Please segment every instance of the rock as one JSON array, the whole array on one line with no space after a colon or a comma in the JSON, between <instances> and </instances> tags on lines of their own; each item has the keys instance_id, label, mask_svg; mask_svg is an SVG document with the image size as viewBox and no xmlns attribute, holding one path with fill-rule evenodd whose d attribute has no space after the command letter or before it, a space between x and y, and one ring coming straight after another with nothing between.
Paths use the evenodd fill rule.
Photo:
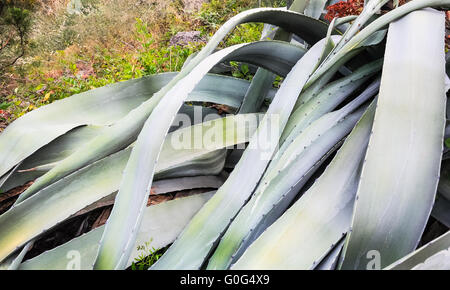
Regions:
<instances>
[{"instance_id":1,"label":"rock","mask_svg":"<svg viewBox=\"0 0 450 290\"><path fill-rule=\"evenodd\" d=\"M185 32L179 32L175 35L171 37L170 41L170 45L174 46L178 45L182 46L187 45L190 43L206 42L205 38L200 36L200 31L187 31Z\"/></svg>"},{"instance_id":2,"label":"rock","mask_svg":"<svg viewBox=\"0 0 450 290\"><path fill-rule=\"evenodd\" d=\"M68 4L66 9L68 14L73 15L73 14L78 15L79 15L83 12L81 11L83 6L81 0L70 0Z\"/></svg>"},{"instance_id":3,"label":"rock","mask_svg":"<svg viewBox=\"0 0 450 290\"><path fill-rule=\"evenodd\" d=\"M185 10L185 11L189 13L194 12L200 9L203 3L207 1L205 0L182 0Z\"/></svg>"}]
</instances>

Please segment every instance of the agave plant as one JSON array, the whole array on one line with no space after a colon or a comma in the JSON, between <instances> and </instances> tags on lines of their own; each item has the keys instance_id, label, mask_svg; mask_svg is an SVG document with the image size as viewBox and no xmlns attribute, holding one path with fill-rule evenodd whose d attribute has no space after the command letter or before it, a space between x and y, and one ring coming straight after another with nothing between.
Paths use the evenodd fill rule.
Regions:
<instances>
[{"instance_id":1,"label":"agave plant","mask_svg":"<svg viewBox=\"0 0 450 290\"><path fill-rule=\"evenodd\" d=\"M146 242L157 248L171 246L150 269L402 269L449 268L450 239L448 233L416 251L430 215L450 227L449 171L444 142L446 119L446 60L444 47L445 17L441 9L450 6L450 0L412 0L383 14L378 13L388 0L368 0L361 14L334 19L328 24L320 19L328 1L296 0L287 8L257 8L240 13L226 22L200 52L188 58L180 72L160 74L114 84L79 94L37 109L14 121L0 136L0 191L6 192L31 180L35 180L0 217L0 267L7 269L125 269L138 257L138 247ZM101 206L106 201L114 205L106 224L28 260L23 260L26 254L41 237L71 218ZM245 22L264 22L265 26L260 41L218 49L219 44L234 27ZM231 77L217 67L231 60L258 67L251 82ZM194 188L198 194L147 207L149 195L180 191ZM203 107L206 102L228 106L235 114L219 115L215 109ZM279 88L272 86L276 75L284 78ZM73 250L78 256L77 264L67 259Z\"/></svg>"}]
</instances>

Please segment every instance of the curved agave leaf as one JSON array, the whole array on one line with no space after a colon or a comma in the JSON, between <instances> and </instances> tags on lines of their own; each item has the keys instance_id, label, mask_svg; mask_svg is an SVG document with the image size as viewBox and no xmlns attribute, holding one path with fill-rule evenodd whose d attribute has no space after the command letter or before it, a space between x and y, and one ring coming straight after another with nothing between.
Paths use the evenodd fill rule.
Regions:
<instances>
[{"instance_id":1,"label":"curved agave leaf","mask_svg":"<svg viewBox=\"0 0 450 290\"><path fill-rule=\"evenodd\" d=\"M26 114L9 125L0 136L0 176L41 147L57 137L78 126L87 124L100 125L109 125L124 116L131 110L147 99L172 78L172 74L161 74L155 76L122 82L89 91L58 101L46 106L41 107Z\"/></svg>"},{"instance_id":2,"label":"curved agave leaf","mask_svg":"<svg viewBox=\"0 0 450 290\"><path fill-rule=\"evenodd\" d=\"M188 64L184 69L165 86L156 93L147 101L143 103L137 108L131 111L124 117L112 126L107 128L102 134L96 137L82 147L40 178L21 195L24 197L30 196L40 189L80 168L128 146L136 137L139 133L145 121L158 103L169 91L207 56L214 51L220 42L235 26L245 22L260 21L275 24L288 30L309 27L310 29L300 32L304 37L312 39L318 38L321 29L326 28L326 24L298 13L289 12L278 9L254 9L239 14L228 21L220 28L207 44ZM239 58L239 53L234 55Z\"/></svg>"},{"instance_id":3,"label":"curved agave leaf","mask_svg":"<svg viewBox=\"0 0 450 290\"><path fill-rule=\"evenodd\" d=\"M4 185L0 187L3 192L15 187L23 184L28 181L33 180L47 172L56 165L56 163L71 155L76 150L91 139L100 134L104 128L100 126L89 125L78 127L57 138L34 153L22 162L18 168L6 179ZM177 118L180 114L180 120L176 118L171 128L176 129L180 127L176 122L180 121L181 125L197 124L200 120L199 116L210 118L215 114L218 118L220 116L216 114L216 110L197 106L190 106L184 105L178 113ZM198 115L194 119L194 113ZM185 119L189 116L189 120ZM225 101L228 98L224 97Z\"/></svg>"},{"instance_id":4,"label":"curved agave leaf","mask_svg":"<svg viewBox=\"0 0 450 290\"><path fill-rule=\"evenodd\" d=\"M253 78L249 88L243 100L242 105L239 110L240 113L251 113L259 111L262 105L264 100L272 87L277 75L263 68L259 68Z\"/></svg>"},{"instance_id":5,"label":"curved agave leaf","mask_svg":"<svg viewBox=\"0 0 450 290\"><path fill-rule=\"evenodd\" d=\"M8 161L4 159L1 166L0 176L7 170L44 145L61 135L67 130L83 131L83 139L89 139L99 134L104 124L108 125L123 117L126 113L151 97L154 92L159 90L179 73L163 73L158 75L146 76L138 79L121 82L72 96L63 100L55 102L29 113L13 122L10 126L14 132L8 133L10 128L0 135L0 147L5 146L15 138L27 138L16 141L27 144L25 152L21 147L7 154ZM197 102L209 102L223 104L238 109L249 86L249 82L244 80L220 75L208 74L188 97L186 101ZM53 162L62 159L49 157L49 160L39 155L30 158L28 167L21 167L27 169L39 165ZM54 144L48 148L50 154L55 154L66 149ZM71 142L76 142L72 148L77 148L79 144L76 139L65 142L65 146L70 146ZM90 125L81 129L76 127L83 125L97 123L99 125ZM64 130L60 131L60 124L67 124ZM102 107L101 114L98 114L98 107ZM90 127L96 134L89 134ZM87 105L88 100L93 106ZM268 94L273 95L273 89ZM72 138L79 138L75 134ZM27 134L22 134L25 129ZM68 110L71 114L65 114ZM64 157L70 155L65 153ZM99 118L100 122L95 121ZM50 136L47 132L51 132Z\"/></svg>"},{"instance_id":6,"label":"curved agave leaf","mask_svg":"<svg viewBox=\"0 0 450 290\"><path fill-rule=\"evenodd\" d=\"M345 32L341 41L335 47L334 51L339 51L351 38L355 36L368 21L373 18L373 16L379 13L381 7L390 0L371 0L365 3L363 11L361 13L350 26Z\"/></svg>"},{"instance_id":7,"label":"curved agave leaf","mask_svg":"<svg viewBox=\"0 0 450 290\"><path fill-rule=\"evenodd\" d=\"M233 218L254 190L266 168L270 158L275 150L278 142L278 137L280 133L270 136L270 140L262 139L269 136L270 125L277 121L278 129L283 130L297 97L303 88L303 84L316 66L323 48L324 42L323 40L314 45L296 64L282 84L270 106L255 135L251 140L249 146L227 180L212 199L207 203L193 219L182 234L162 257L151 269L197 269L201 266L214 245ZM260 148L262 143L265 148Z\"/></svg>"},{"instance_id":8,"label":"curved agave leaf","mask_svg":"<svg viewBox=\"0 0 450 290\"><path fill-rule=\"evenodd\" d=\"M99 126L83 126L74 129L56 139L40 149L23 161L20 165L6 180L4 184L0 188L3 193L13 188L24 184L41 176L57 165L58 162L69 156L75 151L94 137L99 135L103 128ZM215 116L219 117L215 110L198 106L192 106L184 105L177 114L177 117L172 125L171 130L191 124L196 124L206 118L210 119ZM17 203L25 199L27 196L23 195Z\"/></svg>"},{"instance_id":9,"label":"curved agave leaf","mask_svg":"<svg viewBox=\"0 0 450 290\"><path fill-rule=\"evenodd\" d=\"M276 77L276 74L259 67L251 82L251 84L244 98L239 111L241 113L251 113L259 111L260 108ZM268 40L272 39L277 40L287 41L291 40L292 36L290 33L287 33L280 29L276 29L274 26L265 24L261 38L261 40ZM315 15L315 9L310 9L312 13L304 13L305 8L311 6L318 7L314 3L323 1L321 0L317 0L309 1L301 0L299 1L294 1L289 8L289 10L304 14L311 17L318 19L320 15ZM335 30L329 25L328 32L330 33Z\"/></svg>"},{"instance_id":10,"label":"curved agave leaf","mask_svg":"<svg viewBox=\"0 0 450 290\"><path fill-rule=\"evenodd\" d=\"M39 190L72 172L108 155L122 149L132 142L139 132L140 126L135 125L140 122L144 122L148 114L162 98L161 94L166 93L171 98L178 97L183 102L186 98L186 94L182 98L172 94L177 94L175 89L168 90L167 88L174 80L178 80L183 74L180 72L169 84L162 89L154 96L137 108L133 110L125 117L111 126L104 129L102 133L89 141L79 148L72 154L60 162L53 168L38 179L21 195L17 202L19 202L35 193ZM292 64L303 55L303 50L299 47L282 42L266 41L235 46L225 50L216 52L214 55L219 56L216 60L210 63L208 68L223 60L244 59L249 58L253 62L258 62L261 66L274 68L274 70L289 70ZM178 111L181 105L179 102L176 106L169 106L159 113L158 118L166 117L170 119L169 123L173 123L173 116L168 114L168 108ZM200 75L190 74L197 78L186 92L189 94L207 72L205 69ZM287 54L277 55L278 48ZM255 54L260 57L254 57Z\"/></svg>"},{"instance_id":11,"label":"curved agave leaf","mask_svg":"<svg viewBox=\"0 0 450 290\"><path fill-rule=\"evenodd\" d=\"M304 106L305 110L301 110L297 113L300 118L296 125L286 139L274 157L269 167L275 165L288 148L292 146L294 140L305 131L310 131L309 127L312 121L319 119L320 116L325 114L328 110L332 110L327 106L335 106L334 101L330 96L326 89L323 94L319 94L318 97L323 96L328 99L326 101L313 99L311 100L312 106L308 103ZM330 118L334 118L334 121L338 120L358 107L376 94L378 90L380 81L379 78L373 82L355 99L339 111L327 114L334 117L327 117ZM340 92L334 92L338 96L342 93L346 94L345 89ZM333 89L333 85L329 89ZM327 125L334 124L332 122ZM304 108L302 106L298 109ZM293 117L292 113L290 118ZM323 117L321 118L325 119L327 118Z\"/></svg>"},{"instance_id":12,"label":"curved agave leaf","mask_svg":"<svg viewBox=\"0 0 450 290\"><path fill-rule=\"evenodd\" d=\"M206 46L184 67L182 71L148 100L135 109L129 112L128 114L91 141L58 165L58 168L54 168L28 188L26 195L30 195L52 182L80 168L128 146L137 136L141 130L146 120L160 100L182 79L186 76L206 57L215 50L217 46L230 31L237 25L247 22L265 22L277 25L288 30L298 30L301 28L310 28L304 30L296 31L303 36L313 41L321 38L322 29L326 29L327 24L297 13L285 11L281 9L274 9L270 8L266 9L261 8L246 11L235 16L225 23L210 40ZM239 57L239 53L234 56Z\"/></svg>"},{"instance_id":13,"label":"curved agave leaf","mask_svg":"<svg viewBox=\"0 0 450 290\"><path fill-rule=\"evenodd\" d=\"M21 249L12 254L0 264L0 270L17 270L19 267L24 258L24 257L28 251L32 247L34 242L32 241L28 243Z\"/></svg>"},{"instance_id":14,"label":"curved agave leaf","mask_svg":"<svg viewBox=\"0 0 450 290\"><path fill-rule=\"evenodd\" d=\"M450 247L450 231L427 244L410 254L395 262L384 269L387 270L409 270L415 268L416 266L426 262L428 258L433 256L443 251L447 251ZM448 257L446 258L447 262L448 262Z\"/></svg>"},{"instance_id":15,"label":"curved agave leaf","mask_svg":"<svg viewBox=\"0 0 450 290\"><path fill-rule=\"evenodd\" d=\"M119 152L93 164L61 180L46 188L30 198L15 206L0 216L0 227L2 234L0 241L1 248L0 253L0 260L4 259L11 253L29 241L58 223L64 220L77 211L117 190L116 179L121 177L121 169L120 164L125 163L128 155Z\"/></svg>"},{"instance_id":16,"label":"curved agave leaf","mask_svg":"<svg viewBox=\"0 0 450 290\"><path fill-rule=\"evenodd\" d=\"M258 68L244 97L242 101L241 107L239 109L239 113L251 113L259 111L264 100L273 86L274 80L275 82L276 74L263 68ZM261 38L261 40L270 40L268 35L273 33L274 34L278 31L275 27L271 25L265 24L264 27ZM276 40L282 40L287 41L291 34L284 33L283 35L285 39L280 39L281 37L275 34Z\"/></svg>"},{"instance_id":17,"label":"curved agave leaf","mask_svg":"<svg viewBox=\"0 0 450 290\"><path fill-rule=\"evenodd\" d=\"M113 136L115 131L123 127L126 134L122 133L104 140L111 148L104 146L105 153L101 157L105 156L116 151L118 147L123 148L130 144L128 140L137 135L146 118L159 100L176 82L182 78L205 57L211 53L225 36L230 31L237 25L246 22L268 22L282 27L288 30L295 30L304 38L314 42L320 39L326 33L327 25L324 23L297 13L267 8L269 9L253 9L240 14L234 17L221 27L208 44L189 64L182 72L171 80L163 90L138 110L134 110L125 119L125 114L129 112L133 107L130 101L130 107L120 106L114 106L116 100L137 94L130 89L128 95L119 84L87 92L79 95L56 103L52 106L46 106L32 112L12 124L2 133L0 141L0 152L4 152L0 164L0 176L2 176L20 161L55 138L79 125L90 124L111 124L109 118L113 115L114 121L123 116L122 123L129 123L129 131L126 125L116 126L108 131ZM147 99L160 88L149 87L145 92ZM97 99L97 103L93 103L92 96L98 94L103 96ZM73 110L75 106L79 110ZM124 87L129 87L129 83ZM143 118L138 117L143 114ZM90 145L98 145L94 143Z\"/></svg>"},{"instance_id":18,"label":"curved agave leaf","mask_svg":"<svg viewBox=\"0 0 450 290\"><path fill-rule=\"evenodd\" d=\"M305 54L306 50L300 46L291 44L283 41L275 41L261 41L255 42L250 45L245 46L239 51L224 58L224 60L240 61L256 65L265 68L265 69L282 76L286 76L298 60Z\"/></svg>"},{"instance_id":19,"label":"curved agave leaf","mask_svg":"<svg viewBox=\"0 0 450 290\"><path fill-rule=\"evenodd\" d=\"M0 179L0 193L2 193L2 189L4 185L11 176L13 174L14 174L17 169L20 165L20 163L17 165L9 171L3 176Z\"/></svg>"},{"instance_id":20,"label":"curved agave leaf","mask_svg":"<svg viewBox=\"0 0 450 290\"><path fill-rule=\"evenodd\" d=\"M16 171L12 174L1 188L2 192L21 185L27 182L35 179L45 174L58 165L60 161L69 156L79 148L103 132L104 128L99 126L83 126L75 129L59 137L50 143L40 149L23 161ZM203 117L208 118L219 117L216 110L197 106L190 106L184 105L177 114L180 120L176 117L171 129L176 129L181 126L177 123L179 120L182 127L191 124L195 124L202 121ZM26 191L16 200L16 204L21 202L32 195L29 191ZM160 172L161 176L164 173Z\"/></svg>"},{"instance_id":21,"label":"curved agave leaf","mask_svg":"<svg viewBox=\"0 0 450 290\"><path fill-rule=\"evenodd\" d=\"M102 128L101 126L90 125L75 128L54 140L37 151L23 161L6 179L3 185L0 187L2 192L5 192L17 186L23 185L27 182L35 179L42 175L46 172L59 161L71 154L75 150L90 139L98 135Z\"/></svg>"},{"instance_id":22,"label":"curved agave leaf","mask_svg":"<svg viewBox=\"0 0 450 290\"><path fill-rule=\"evenodd\" d=\"M445 66L442 34L444 30L444 14L434 10L429 9L413 12L398 21L391 24L389 29L379 97L373 130L362 171L352 223L352 229L347 238L343 255L342 269L366 269L366 253L374 250L379 251L381 258L381 267L386 266L414 250L418 244L431 210L437 187L443 142L445 122ZM403 5L393 11L401 9ZM408 4L422 1L413 1Z\"/></svg>"},{"instance_id":23,"label":"curved agave leaf","mask_svg":"<svg viewBox=\"0 0 450 290\"><path fill-rule=\"evenodd\" d=\"M318 265L318 266L313 269L315 270L335 270L337 266L338 262L345 240L343 237L341 240L328 254Z\"/></svg>"},{"instance_id":24,"label":"curved agave leaf","mask_svg":"<svg viewBox=\"0 0 450 290\"><path fill-rule=\"evenodd\" d=\"M172 242L182 230L192 217L211 196L214 192L210 192L177 199L148 207L144 211L144 217L138 233L134 249L126 266L130 266L133 261L141 254L136 247L141 246L158 249L166 246ZM18 270L59 270L72 269L71 257L71 251L77 251L76 255L79 255L80 269L85 270L91 269L95 259L100 239L104 230L104 226L101 226L56 248L46 252L21 264Z\"/></svg>"},{"instance_id":25,"label":"curved agave leaf","mask_svg":"<svg viewBox=\"0 0 450 290\"><path fill-rule=\"evenodd\" d=\"M231 269L312 269L320 262L349 229L351 220L351 214L359 176L359 169L365 153L372 124L375 107L373 102L367 111L347 138L325 171L316 181L313 186L252 244L238 261L233 265Z\"/></svg>"},{"instance_id":26,"label":"curved agave leaf","mask_svg":"<svg viewBox=\"0 0 450 290\"><path fill-rule=\"evenodd\" d=\"M335 49L330 55L314 73L308 81L307 87L314 83L316 81L331 68L342 58L346 56L348 53L364 44L364 41L377 31L388 25L390 23L400 18L413 11L428 7L434 7L441 6L450 7L450 0L413 0L415 1L410 1L399 7L379 17L360 31L354 36L345 40L343 45L339 50ZM374 2L377 0L371 0Z\"/></svg>"},{"instance_id":27,"label":"curved agave leaf","mask_svg":"<svg viewBox=\"0 0 450 290\"><path fill-rule=\"evenodd\" d=\"M306 0L295 0L293 1L289 1L291 2L289 8L290 10L295 11L299 13L303 13L308 3L308 1Z\"/></svg>"},{"instance_id":28,"label":"curved agave leaf","mask_svg":"<svg viewBox=\"0 0 450 290\"><path fill-rule=\"evenodd\" d=\"M422 263L415 266L412 270L450 270L450 246L449 248L441 251L428 258Z\"/></svg>"},{"instance_id":29,"label":"curved agave leaf","mask_svg":"<svg viewBox=\"0 0 450 290\"><path fill-rule=\"evenodd\" d=\"M327 1L328 0L310 0L312 1L307 1L307 4L304 11L304 14L312 17L318 19L323 12L325 8Z\"/></svg>"},{"instance_id":30,"label":"curved agave leaf","mask_svg":"<svg viewBox=\"0 0 450 290\"><path fill-rule=\"evenodd\" d=\"M295 107L296 110L301 104L308 102L312 98L318 94L329 82L335 75L337 71L344 67L345 63L360 53L364 48L358 48L351 51L338 61L325 73L316 81L311 85L306 87L297 100ZM333 40L334 38L337 36L333 36Z\"/></svg>"},{"instance_id":31,"label":"curved agave leaf","mask_svg":"<svg viewBox=\"0 0 450 290\"><path fill-rule=\"evenodd\" d=\"M132 142L137 134L136 122L143 121L144 116L149 108L153 109L159 99L153 97L129 113L125 118L111 126L104 129L102 133L86 143L38 179L21 195L17 201L19 203L39 190L72 172L123 148L123 146L127 145ZM303 55L303 49L283 42L266 41L235 46L229 49L215 53L214 55L220 55L216 60L209 64L212 65L225 59L234 59L234 57L243 57L243 55L247 55L255 61L259 61L260 65L270 67L272 63L276 69L288 69L292 63L294 61ZM185 94L189 94L207 71L204 70L201 74L194 75L197 79ZM167 115L167 107L163 112L159 113L159 117L166 116L173 122L173 115ZM276 55L277 49L293 52L280 56ZM171 97L175 98L175 95L169 95L177 92L173 89L166 93ZM259 51L260 58L254 58L252 53L258 54ZM170 108L178 111L181 104L178 106ZM186 95L182 98L178 98L184 102ZM179 77L181 73L180 72L172 81ZM163 88L158 94L166 91Z\"/></svg>"},{"instance_id":32,"label":"curved agave leaf","mask_svg":"<svg viewBox=\"0 0 450 290\"><path fill-rule=\"evenodd\" d=\"M127 148L94 163L64 178L40 191L12 208L0 216L0 246L0 261L5 258L16 249L45 231L61 222L94 202L112 194L118 190L122 174L130 155L131 148ZM228 117L214 120L176 131L170 134L164 143L160 158L156 168L157 175L168 176L174 176L173 172L178 166L183 168L183 174L213 174L221 171L225 161L225 148L234 144L246 142L256 129L257 124L253 122L243 122L248 115L233 115ZM208 133L214 136L214 132L222 135L223 142L207 148L193 149L179 149L172 139L185 135L193 144L198 138L194 132L199 132L200 139ZM198 162L205 163L208 159L213 161L206 163L206 169L198 173ZM242 134L236 136L235 126L241 126ZM215 164L219 164L219 169L214 169ZM187 166L193 164L192 169Z\"/></svg>"},{"instance_id":33,"label":"curved agave leaf","mask_svg":"<svg viewBox=\"0 0 450 290\"><path fill-rule=\"evenodd\" d=\"M341 103L374 74L380 70L382 66L382 60L378 60L365 65L349 75L333 82L328 85L315 96L311 98L308 102L301 104L297 108L291 115L280 140L282 145L285 141L289 143L303 130L312 122L324 114L331 111ZM366 92L373 95L373 90L377 90L379 85L379 81L368 88Z\"/></svg>"},{"instance_id":34,"label":"curved agave leaf","mask_svg":"<svg viewBox=\"0 0 450 290\"><path fill-rule=\"evenodd\" d=\"M191 71L192 72L174 86L167 94L170 98L163 98L155 108L149 118L145 123L133 149L124 172L119 191L116 197L116 202L106 225L99 250L99 254L94 265L94 269L122 268L128 259L131 252L131 245L135 242L136 230L140 223L142 210L145 206L145 202L154 174L156 160L158 159L160 148L174 116L184 100L189 93L201 79L215 64L220 62L234 52L245 45L236 45L217 52L208 57Z\"/></svg>"},{"instance_id":35,"label":"curved agave leaf","mask_svg":"<svg viewBox=\"0 0 450 290\"><path fill-rule=\"evenodd\" d=\"M185 177L165 179L159 180L153 183L152 190L154 194L160 194L190 189L201 188L213 188L217 189L223 184L226 179L226 175L204 175L206 176L201 176Z\"/></svg>"},{"instance_id":36,"label":"curved agave leaf","mask_svg":"<svg viewBox=\"0 0 450 290\"><path fill-rule=\"evenodd\" d=\"M302 134L300 134L275 165L267 170L250 201L244 206L228 228L208 264L208 269L226 269L239 258L252 242L286 210L301 188L322 162L327 155L334 151L336 144L348 134L362 114L362 109L360 112L347 116L343 114L332 114L335 116L327 116L313 124ZM336 119L335 115L341 117Z\"/></svg>"},{"instance_id":37,"label":"curved agave leaf","mask_svg":"<svg viewBox=\"0 0 450 290\"><path fill-rule=\"evenodd\" d=\"M249 86L249 82L244 80L232 77L212 74L207 74L186 99L189 102L209 102L224 105L238 109L241 104L243 97ZM273 90L271 93L274 94Z\"/></svg>"}]
</instances>

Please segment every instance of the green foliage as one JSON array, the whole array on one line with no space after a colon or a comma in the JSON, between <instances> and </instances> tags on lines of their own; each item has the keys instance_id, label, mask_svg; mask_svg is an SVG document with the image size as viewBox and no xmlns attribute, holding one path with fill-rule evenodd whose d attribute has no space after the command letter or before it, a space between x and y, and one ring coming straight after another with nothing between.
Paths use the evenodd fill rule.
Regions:
<instances>
[{"instance_id":1,"label":"green foliage","mask_svg":"<svg viewBox=\"0 0 450 290\"><path fill-rule=\"evenodd\" d=\"M128 39L116 38L116 27L112 28L113 23L103 13L111 13L115 10L107 11L100 0L82 0L82 15L67 14L65 8L62 15L37 19L41 28L49 24L54 26L51 36L44 35L37 39L31 39L28 44L29 55L33 59L27 64L14 65L10 70L20 82L11 82L9 91L0 91L0 97L12 105L7 109L10 114L9 122L38 107L69 96L108 84L157 73L180 70L187 57L202 48L204 43L192 43L182 46L169 46L169 39L179 31L200 30L205 37L212 35L219 26L239 12L257 6L258 0L233 0L219 1L215 0L205 3L199 13L185 14L179 3L165 4L162 26L156 26L143 16L136 15L133 29L128 34ZM259 40L263 26L261 23L249 23L238 26L222 43L222 47ZM233 68L233 75L249 80L253 76L246 71L244 65L244 72ZM92 42L84 43L86 34L92 34L95 38L103 41L101 45ZM103 30L110 31L114 38L105 38ZM80 22L85 22L90 27L86 31ZM51 57L47 55L53 49ZM57 26L60 31L53 31ZM261 3L266 7L269 3ZM158 9L156 5L153 9Z\"/></svg>"},{"instance_id":2,"label":"green foliage","mask_svg":"<svg viewBox=\"0 0 450 290\"><path fill-rule=\"evenodd\" d=\"M143 245L138 246L136 250L141 251L141 252L134 262L132 262L131 269L132 270L146 270L156 262L164 253L168 248L168 246L163 248L157 249L153 248L155 247L150 247L150 245L151 241L147 242Z\"/></svg>"},{"instance_id":3,"label":"green foliage","mask_svg":"<svg viewBox=\"0 0 450 290\"><path fill-rule=\"evenodd\" d=\"M224 23L228 19L232 16L246 9L251 8L255 4L248 1L242 0L230 0L226 1L220 0L211 0L208 4L203 6L197 17L203 23L204 27L204 32L211 32L217 30L220 25Z\"/></svg>"},{"instance_id":4,"label":"green foliage","mask_svg":"<svg viewBox=\"0 0 450 290\"><path fill-rule=\"evenodd\" d=\"M232 67L232 74L234 77L243 79L250 80L254 77L250 73L249 68L247 64L241 64L237 62L232 61L230 63Z\"/></svg>"},{"instance_id":5,"label":"green foliage","mask_svg":"<svg viewBox=\"0 0 450 290\"><path fill-rule=\"evenodd\" d=\"M0 110L4 110L8 108L12 103L8 102L3 102L1 103L0 104Z\"/></svg>"},{"instance_id":6,"label":"green foliage","mask_svg":"<svg viewBox=\"0 0 450 290\"><path fill-rule=\"evenodd\" d=\"M31 22L30 17L31 12L28 9L20 7L16 7L14 2L8 2L10 1L0 4L0 74L7 68L15 64L18 59L24 56L28 38L28 33L30 29Z\"/></svg>"},{"instance_id":7,"label":"green foliage","mask_svg":"<svg viewBox=\"0 0 450 290\"><path fill-rule=\"evenodd\" d=\"M192 53L200 49L204 45L200 43L196 44L192 43L186 46L164 46L158 47L152 35L149 31L146 22L145 24L139 17L136 21L136 38L142 45L143 49L138 58L140 64L142 65L143 73L145 75L153 74L168 71L179 71L187 57Z\"/></svg>"},{"instance_id":8,"label":"green foliage","mask_svg":"<svg viewBox=\"0 0 450 290\"><path fill-rule=\"evenodd\" d=\"M233 31L233 32L225 41L225 46L229 46L241 43L248 42L258 41L260 39L262 30L263 28L263 24L261 23L248 23L240 25Z\"/></svg>"},{"instance_id":9,"label":"green foliage","mask_svg":"<svg viewBox=\"0 0 450 290\"><path fill-rule=\"evenodd\" d=\"M279 88L281 84L281 82L282 82L284 78L280 77L281 76L276 76L273 86L276 88Z\"/></svg>"},{"instance_id":10,"label":"green foliage","mask_svg":"<svg viewBox=\"0 0 450 290\"><path fill-rule=\"evenodd\" d=\"M445 139L444 143L447 148L450 148L450 138L446 138L448 139Z\"/></svg>"},{"instance_id":11,"label":"green foliage","mask_svg":"<svg viewBox=\"0 0 450 290\"><path fill-rule=\"evenodd\" d=\"M212 32L218 29L226 20L235 15L241 12L250 8L258 7L259 3L263 7L282 7L286 6L286 0L270 0L260 1L252 0L254 1L242 0L212 0L208 3L203 5L203 7L198 14L197 19L201 21L203 25L202 30L204 32Z\"/></svg>"}]
</instances>

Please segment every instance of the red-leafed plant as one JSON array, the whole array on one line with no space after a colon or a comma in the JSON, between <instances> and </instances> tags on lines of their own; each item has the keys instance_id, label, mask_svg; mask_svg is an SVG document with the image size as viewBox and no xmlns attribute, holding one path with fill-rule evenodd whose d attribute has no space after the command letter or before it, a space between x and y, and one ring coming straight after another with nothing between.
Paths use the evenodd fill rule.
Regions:
<instances>
[{"instance_id":1,"label":"red-leafed plant","mask_svg":"<svg viewBox=\"0 0 450 290\"><path fill-rule=\"evenodd\" d=\"M364 4L364 0L348 0L346 1L341 1L327 7L327 14L324 16L326 20L331 21L333 18L338 17L342 17L350 15L359 15L363 9Z\"/></svg>"},{"instance_id":2,"label":"red-leafed plant","mask_svg":"<svg viewBox=\"0 0 450 290\"><path fill-rule=\"evenodd\" d=\"M362 12L364 5L364 0L348 0L346 1L341 1L327 7L327 14L324 16L326 20L331 21L333 18L338 17L336 18L352 15L358 15ZM392 2L388 2L381 10L382 14L394 8ZM399 0L399 5L402 5L411 0Z\"/></svg>"}]
</instances>

